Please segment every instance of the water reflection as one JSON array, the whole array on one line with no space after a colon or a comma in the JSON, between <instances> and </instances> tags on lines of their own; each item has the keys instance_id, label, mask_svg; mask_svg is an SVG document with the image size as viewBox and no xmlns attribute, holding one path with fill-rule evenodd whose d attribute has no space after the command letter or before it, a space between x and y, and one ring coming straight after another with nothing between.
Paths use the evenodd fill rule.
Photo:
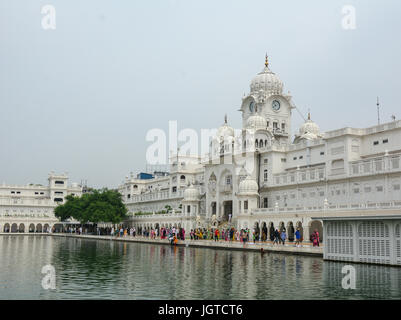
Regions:
<instances>
[{"instance_id":1,"label":"water reflection","mask_svg":"<svg viewBox=\"0 0 401 320\"><path fill-rule=\"evenodd\" d=\"M324 262L319 258L266 253L262 254L248 252L162 246L154 245L39 236L0 236L0 299L369 299L378 299L401 298L401 269L387 267L363 265L354 265L357 271L357 290L345 290L341 287L343 263ZM57 289L52 291L42 290L41 283L42 278L41 269L44 264L51 264L56 268Z\"/></svg>"}]
</instances>

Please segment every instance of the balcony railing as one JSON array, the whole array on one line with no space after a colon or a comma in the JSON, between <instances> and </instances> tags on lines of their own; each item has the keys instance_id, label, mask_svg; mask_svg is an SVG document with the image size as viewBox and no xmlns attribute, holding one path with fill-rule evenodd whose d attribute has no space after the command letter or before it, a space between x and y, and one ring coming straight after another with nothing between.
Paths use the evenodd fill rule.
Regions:
<instances>
[{"instance_id":1,"label":"balcony railing","mask_svg":"<svg viewBox=\"0 0 401 320\"><path fill-rule=\"evenodd\" d=\"M391 155L380 157L364 160L355 161L350 163L349 176L360 176L376 174L387 172L394 172L401 171L401 154Z\"/></svg>"},{"instance_id":2,"label":"balcony railing","mask_svg":"<svg viewBox=\"0 0 401 320\"><path fill-rule=\"evenodd\" d=\"M294 171L282 174L274 175L272 183L264 182L264 185L267 186L271 185L276 186L288 185L302 183L312 182L319 181L325 178L325 169L321 167L315 168L306 170Z\"/></svg>"},{"instance_id":3,"label":"balcony railing","mask_svg":"<svg viewBox=\"0 0 401 320\"><path fill-rule=\"evenodd\" d=\"M126 200L126 203L136 203L145 202L156 201L173 199L182 198L183 196L184 191L183 190L179 190L175 192L164 191L154 192L153 192L145 194L132 196L131 198Z\"/></svg>"},{"instance_id":4,"label":"balcony railing","mask_svg":"<svg viewBox=\"0 0 401 320\"><path fill-rule=\"evenodd\" d=\"M389 201L385 202L369 202L365 203L343 204L329 205L301 207L288 207L282 208L278 207L266 208L260 208L252 210L254 214L283 214L290 213L288 214L299 213L306 213L324 211L335 211L358 210L388 209L401 208L401 201Z\"/></svg>"}]
</instances>

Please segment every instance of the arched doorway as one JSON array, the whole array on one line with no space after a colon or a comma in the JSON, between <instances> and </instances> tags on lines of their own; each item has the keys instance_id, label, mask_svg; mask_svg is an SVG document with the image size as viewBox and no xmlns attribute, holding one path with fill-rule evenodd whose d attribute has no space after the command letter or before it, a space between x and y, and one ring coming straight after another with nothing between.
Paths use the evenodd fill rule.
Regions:
<instances>
[{"instance_id":1,"label":"arched doorway","mask_svg":"<svg viewBox=\"0 0 401 320\"><path fill-rule=\"evenodd\" d=\"M268 229L266 223L267 222L263 222L262 227L262 241L266 241L267 239L268 233Z\"/></svg>"},{"instance_id":2,"label":"arched doorway","mask_svg":"<svg viewBox=\"0 0 401 320\"><path fill-rule=\"evenodd\" d=\"M315 220L311 222L310 227L310 235L311 235L317 230L319 234L319 241L322 242L323 242L323 229L322 222L318 220Z\"/></svg>"},{"instance_id":3,"label":"arched doorway","mask_svg":"<svg viewBox=\"0 0 401 320\"><path fill-rule=\"evenodd\" d=\"M10 225L11 224L7 223L4 225L3 232L8 232L6 233L10 232Z\"/></svg>"},{"instance_id":4,"label":"arched doorway","mask_svg":"<svg viewBox=\"0 0 401 320\"><path fill-rule=\"evenodd\" d=\"M258 241L259 239L260 234L260 230L259 223L257 222L255 222L254 227L255 237L255 241Z\"/></svg>"},{"instance_id":5,"label":"arched doorway","mask_svg":"<svg viewBox=\"0 0 401 320\"><path fill-rule=\"evenodd\" d=\"M230 199L230 201L224 201L223 203L224 213L222 221L228 221L232 220L233 207L233 203Z\"/></svg>"},{"instance_id":6,"label":"arched doorway","mask_svg":"<svg viewBox=\"0 0 401 320\"><path fill-rule=\"evenodd\" d=\"M279 230L280 232L285 231L286 231L285 225L284 222L280 222L279 225Z\"/></svg>"},{"instance_id":7,"label":"arched doorway","mask_svg":"<svg viewBox=\"0 0 401 320\"><path fill-rule=\"evenodd\" d=\"M19 225L18 232L23 233L25 232L25 225L22 223Z\"/></svg>"},{"instance_id":8,"label":"arched doorway","mask_svg":"<svg viewBox=\"0 0 401 320\"><path fill-rule=\"evenodd\" d=\"M13 223L11 227L11 232L14 233L18 232L18 225L15 223Z\"/></svg>"},{"instance_id":9,"label":"arched doorway","mask_svg":"<svg viewBox=\"0 0 401 320\"><path fill-rule=\"evenodd\" d=\"M304 235L302 223L303 222L299 221L296 223L296 229L300 231L300 234L302 240L304 237Z\"/></svg>"},{"instance_id":10,"label":"arched doorway","mask_svg":"<svg viewBox=\"0 0 401 320\"><path fill-rule=\"evenodd\" d=\"M46 233L50 231L50 229L49 224L45 224L43 229L43 233L44 232Z\"/></svg>"},{"instance_id":11,"label":"arched doorway","mask_svg":"<svg viewBox=\"0 0 401 320\"><path fill-rule=\"evenodd\" d=\"M43 232L42 231L42 226L39 222L39 224L37 224L36 228L36 232L39 233Z\"/></svg>"},{"instance_id":12,"label":"arched doorway","mask_svg":"<svg viewBox=\"0 0 401 320\"><path fill-rule=\"evenodd\" d=\"M288 239L290 242L294 241L295 235L295 230L293 224L294 223L290 221L287 226L287 231Z\"/></svg>"},{"instance_id":13,"label":"arched doorway","mask_svg":"<svg viewBox=\"0 0 401 320\"><path fill-rule=\"evenodd\" d=\"M273 241L274 239L274 231L275 233L274 223L272 222L270 222L269 231L269 237L270 241Z\"/></svg>"},{"instance_id":14,"label":"arched doorway","mask_svg":"<svg viewBox=\"0 0 401 320\"><path fill-rule=\"evenodd\" d=\"M29 233L31 233L35 232L35 226L32 222L29 226Z\"/></svg>"}]
</instances>

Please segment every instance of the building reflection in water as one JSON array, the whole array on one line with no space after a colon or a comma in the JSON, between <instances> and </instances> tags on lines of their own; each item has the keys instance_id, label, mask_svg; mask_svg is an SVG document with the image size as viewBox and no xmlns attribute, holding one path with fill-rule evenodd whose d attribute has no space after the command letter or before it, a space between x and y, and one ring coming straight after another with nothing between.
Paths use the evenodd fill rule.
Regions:
<instances>
[{"instance_id":1,"label":"building reflection in water","mask_svg":"<svg viewBox=\"0 0 401 320\"><path fill-rule=\"evenodd\" d=\"M3 236L0 240L0 298L5 299L180 299L338 299L401 298L400 269L382 266L354 265L357 272L357 290L343 290L340 284L344 275L340 272L345 263L324 262L319 258L270 253L216 250L197 248L161 246L145 244L35 236ZM47 264L53 264L56 270L56 290L43 290L40 284L42 279L41 268Z\"/></svg>"}]
</instances>

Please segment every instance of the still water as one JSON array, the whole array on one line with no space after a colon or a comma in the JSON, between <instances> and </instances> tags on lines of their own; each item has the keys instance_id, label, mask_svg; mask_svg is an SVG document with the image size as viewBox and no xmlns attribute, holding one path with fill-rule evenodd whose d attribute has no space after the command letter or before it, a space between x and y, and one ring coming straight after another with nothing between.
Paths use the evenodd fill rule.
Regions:
<instances>
[{"instance_id":1,"label":"still water","mask_svg":"<svg viewBox=\"0 0 401 320\"><path fill-rule=\"evenodd\" d=\"M267 253L263 255L259 253L193 248L174 248L168 246L66 238L46 236L6 236L0 236L0 299L401 299L401 268L364 265L355 265L357 281L355 290L343 290L341 284L343 276L341 270L345 263L325 262L318 258ZM56 272L56 290L43 290L41 283L44 276L41 272L43 265L52 264Z\"/></svg>"}]
</instances>

